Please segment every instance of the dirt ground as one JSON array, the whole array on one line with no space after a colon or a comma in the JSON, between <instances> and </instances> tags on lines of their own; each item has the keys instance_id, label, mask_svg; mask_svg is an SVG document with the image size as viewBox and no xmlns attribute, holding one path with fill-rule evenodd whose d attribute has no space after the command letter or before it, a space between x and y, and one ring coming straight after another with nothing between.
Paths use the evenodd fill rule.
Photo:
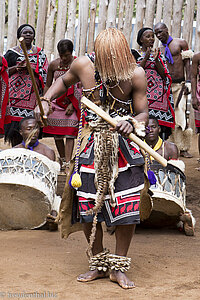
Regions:
<instances>
[{"instance_id":1,"label":"dirt ground","mask_svg":"<svg viewBox=\"0 0 200 300\"><path fill-rule=\"evenodd\" d=\"M183 300L192 299L200 299L200 200L200 189L199 172L194 168L198 166L197 140L194 136L191 152L195 158L184 160L186 164L187 188L187 206L192 210L197 222L195 237L188 237L174 229L149 229L137 228L130 247L128 255L132 258L132 267L128 272L129 277L135 282L136 288L131 290L123 290L117 284L110 282L108 278L86 283L78 283L75 276L88 270L88 263L85 252L87 245L83 233L79 232L72 235L66 240L62 240L59 232L51 232L43 230L24 231L0 231L0 238L0 299L55 299L63 300L68 299L72 300L97 299L127 299L136 300L145 299L149 300L158 299L179 299ZM106 247L113 251L115 238L106 232L104 239ZM0 139L0 149L7 148ZM46 139L45 143L53 146L52 140Z\"/></svg>"}]
</instances>

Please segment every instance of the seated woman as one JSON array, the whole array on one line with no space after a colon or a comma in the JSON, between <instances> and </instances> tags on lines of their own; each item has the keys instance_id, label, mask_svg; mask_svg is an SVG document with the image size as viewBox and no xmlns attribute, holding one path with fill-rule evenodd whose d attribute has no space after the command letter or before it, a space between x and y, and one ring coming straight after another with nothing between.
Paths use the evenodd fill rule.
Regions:
<instances>
[{"instance_id":1,"label":"seated woman","mask_svg":"<svg viewBox=\"0 0 200 300\"><path fill-rule=\"evenodd\" d=\"M171 128L174 128L175 124L174 104L171 89L171 79L164 56L162 54L158 48L153 51L154 39L154 31L150 28L146 27L139 30L137 37L137 42L141 47L139 51L132 49L132 53L134 56L138 64L144 68L147 78L148 85L147 86L147 95L149 111L149 116L155 116L158 120L159 124L161 128L161 134L162 138L166 140L171 133Z\"/></svg>"},{"instance_id":2,"label":"seated woman","mask_svg":"<svg viewBox=\"0 0 200 300\"><path fill-rule=\"evenodd\" d=\"M56 146L60 156L61 171L65 171L67 172L73 149L74 144L74 140L77 136L78 130L78 121L80 117L79 101L81 97L81 90L78 83L68 88L67 92L58 98L52 101L52 113L48 117L48 122L49 126L43 128L43 136L53 136L55 140ZM50 88L51 84L68 71L72 62L77 58L72 55L73 49L73 44L71 40L65 39L61 39L58 43L57 47L60 57L52 61L49 65L47 75L47 82L44 90L45 94L49 88ZM64 138L66 138L66 142L64 144Z\"/></svg>"},{"instance_id":3,"label":"seated woman","mask_svg":"<svg viewBox=\"0 0 200 300\"><path fill-rule=\"evenodd\" d=\"M25 59L22 48L18 45L10 49L6 52L5 57L8 63L9 81L9 96L10 100L9 104L10 112L11 123L5 126L5 140L9 142L14 146L20 143L22 139L19 133L19 124L20 120L26 117L34 115L34 110L37 104L36 100L36 96L33 89L32 81L27 69ZM42 95L44 87L46 80L47 70L48 64L46 56L42 49L32 44L35 36L35 30L31 25L27 24L23 24L18 28L17 33L17 38L24 37L25 42L31 66L34 72L36 82L40 95Z\"/></svg>"}]
</instances>

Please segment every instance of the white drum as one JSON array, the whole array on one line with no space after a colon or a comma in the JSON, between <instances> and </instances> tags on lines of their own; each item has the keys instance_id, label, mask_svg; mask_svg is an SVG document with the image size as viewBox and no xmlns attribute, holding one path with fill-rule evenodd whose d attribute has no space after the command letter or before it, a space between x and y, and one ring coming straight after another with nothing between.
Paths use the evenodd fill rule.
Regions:
<instances>
[{"instance_id":1,"label":"white drum","mask_svg":"<svg viewBox=\"0 0 200 300\"><path fill-rule=\"evenodd\" d=\"M185 179L184 170L185 166L183 161L173 160L169 160L166 169L159 164L155 162L155 163L151 165L151 169L154 173L156 177L157 181L155 185L150 186L150 191L152 192L153 208L154 211L158 211L164 213L169 216L179 216L180 214L185 212L186 208L186 194Z\"/></svg>"},{"instance_id":2,"label":"white drum","mask_svg":"<svg viewBox=\"0 0 200 300\"><path fill-rule=\"evenodd\" d=\"M5 150L0 152L0 229L32 229L40 227L45 224L47 215L53 210L59 211L60 197L56 196L57 180L57 176L61 166L56 162L52 161L45 156L30 150L19 148Z\"/></svg>"}]
</instances>

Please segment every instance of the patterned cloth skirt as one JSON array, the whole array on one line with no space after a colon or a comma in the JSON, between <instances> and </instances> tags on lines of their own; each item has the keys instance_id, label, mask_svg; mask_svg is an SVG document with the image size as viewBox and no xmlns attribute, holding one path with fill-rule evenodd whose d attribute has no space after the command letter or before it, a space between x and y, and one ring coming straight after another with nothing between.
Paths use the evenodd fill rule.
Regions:
<instances>
[{"instance_id":1,"label":"patterned cloth skirt","mask_svg":"<svg viewBox=\"0 0 200 300\"><path fill-rule=\"evenodd\" d=\"M121 225L136 224L140 223L139 209L140 199L140 192L144 186L144 160L139 148L137 145L128 139L119 136L118 166L118 176L115 182L114 188L116 206L112 207L110 204L110 196L108 193L105 197L105 201L100 213L98 215L98 221L100 222L105 221L107 226ZM86 211L94 207L96 196L96 189L94 181L95 177L94 160L94 143L93 134L92 134L83 152L81 153L79 162L80 164L80 173L82 182L82 186L77 191L78 201L77 208L81 223L93 221L93 215L87 215Z\"/></svg>"}]
</instances>

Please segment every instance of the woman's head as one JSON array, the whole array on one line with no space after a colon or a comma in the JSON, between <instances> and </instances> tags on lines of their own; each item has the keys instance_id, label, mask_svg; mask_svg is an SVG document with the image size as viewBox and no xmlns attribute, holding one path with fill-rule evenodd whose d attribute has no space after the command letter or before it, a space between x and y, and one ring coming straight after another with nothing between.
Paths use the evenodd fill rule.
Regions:
<instances>
[{"instance_id":1,"label":"woman's head","mask_svg":"<svg viewBox=\"0 0 200 300\"><path fill-rule=\"evenodd\" d=\"M35 30L31 25L27 24L24 24L20 26L17 30L17 39L19 39L22 35L25 39L29 40L30 38L31 42L32 42L35 37Z\"/></svg>"},{"instance_id":2,"label":"woman's head","mask_svg":"<svg viewBox=\"0 0 200 300\"><path fill-rule=\"evenodd\" d=\"M154 37L154 33L152 29L148 27L145 27L141 29L138 32L137 38L137 42L140 46L151 47L152 49L154 42L155 38Z\"/></svg>"},{"instance_id":3,"label":"woman's head","mask_svg":"<svg viewBox=\"0 0 200 300\"><path fill-rule=\"evenodd\" d=\"M61 59L64 63L69 61L69 57L73 56L72 55L73 49L73 44L71 40L67 39L63 39L58 42L57 47L58 52Z\"/></svg>"}]
</instances>

